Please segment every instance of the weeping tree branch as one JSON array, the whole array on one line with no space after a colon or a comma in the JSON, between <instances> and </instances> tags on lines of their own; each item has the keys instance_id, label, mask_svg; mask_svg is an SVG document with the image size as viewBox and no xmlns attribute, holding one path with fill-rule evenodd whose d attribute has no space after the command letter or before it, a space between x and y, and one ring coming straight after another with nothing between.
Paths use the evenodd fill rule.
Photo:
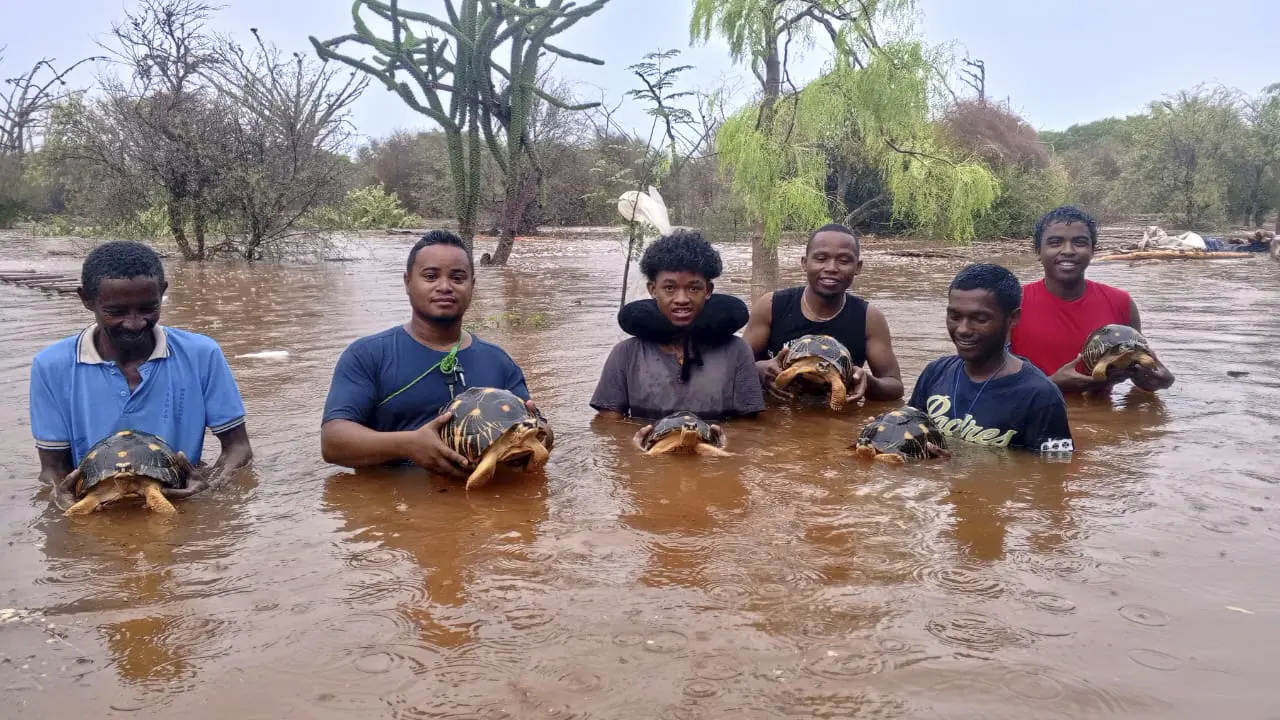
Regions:
<instances>
[{"instance_id":1,"label":"weeping tree branch","mask_svg":"<svg viewBox=\"0 0 1280 720\"><path fill-rule=\"evenodd\" d=\"M942 162L954 167L959 167L955 162L947 158L939 156L907 149L900 147L892 140L888 138L884 138L885 144L894 151L900 154L925 158Z\"/></svg>"}]
</instances>

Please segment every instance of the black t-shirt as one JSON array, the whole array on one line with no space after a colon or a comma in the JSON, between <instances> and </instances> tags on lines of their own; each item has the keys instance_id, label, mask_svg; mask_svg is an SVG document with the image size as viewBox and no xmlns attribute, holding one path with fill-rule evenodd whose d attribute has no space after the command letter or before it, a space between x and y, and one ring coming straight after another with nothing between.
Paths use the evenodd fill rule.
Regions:
<instances>
[{"instance_id":1,"label":"black t-shirt","mask_svg":"<svg viewBox=\"0 0 1280 720\"><path fill-rule=\"evenodd\" d=\"M756 358L761 360L777 355L785 343L807 334L825 334L833 337L849 349L854 367L862 367L866 360L866 319L869 303L855 295L847 294L845 305L837 315L826 321L819 322L808 319L802 312L802 298L805 286L777 290L772 297L770 333L765 353Z\"/></svg>"},{"instance_id":2,"label":"black t-shirt","mask_svg":"<svg viewBox=\"0 0 1280 720\"><path fill-rule=\"evenodd\" d=\"M1004 447L1052 453L1070 453L1074 450L1063 395L1045 374L1024 358L1018 373L995 378L985 383L974 383L963 370L963 362L957 355L940 357L928 365L917 380L908 404L929 414L947 437L989 447Z\"/></svg>"}]
</instances>

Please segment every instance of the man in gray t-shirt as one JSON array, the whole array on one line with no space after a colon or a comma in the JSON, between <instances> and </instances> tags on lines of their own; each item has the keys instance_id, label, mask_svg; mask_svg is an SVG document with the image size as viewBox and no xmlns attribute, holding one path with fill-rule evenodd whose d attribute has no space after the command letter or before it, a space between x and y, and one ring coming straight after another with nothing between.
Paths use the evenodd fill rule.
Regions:
<instances>
[{"instance_id":1,"label":"man in gray t-shirt","mask_svg":"<svg viewBox=\"0 0 1280 720\"><path fill-rule=\"evenodd\" d=\"M693 368L688 382L681 382L682 366L676 355L655 342L633 337L616 344L609 356L590 404L597 411L609 411L638 418L657 419L673 412L691 410L709 423L739 415L752 414L765 409L762 392L750 347L740 337L719 347L700 348L702 366Z\"/></svg>"},{"instance_id":2,"label":"man in gray t-shirt","mask_svg":"<svg viewBox=\"0 0 1280 720\"><path fill-rule=\"evenodd\" d=\"M601 413L655 420L673 412L692 411L710 423L761 412L766 407L751 348L740 336L710 338L700 335L697 320L713 290L713 281L722 271L721 259L713 247L696 232L678 231L651 244L639 263L662 318L648 337L630 337L613 347L589 405Z\"/></svg>"}]
</instances>

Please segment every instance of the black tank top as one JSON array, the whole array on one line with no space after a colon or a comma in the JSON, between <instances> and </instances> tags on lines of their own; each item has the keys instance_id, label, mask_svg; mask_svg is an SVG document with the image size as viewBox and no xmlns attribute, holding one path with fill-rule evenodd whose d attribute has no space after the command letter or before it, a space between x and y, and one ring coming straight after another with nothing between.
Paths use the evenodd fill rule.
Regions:
<instances>
[{"instance_id":1,"label":"black tank top","mask_svg":"<svg viewBox=\"0 0 1280 720\"><path fill-rule=\"evenodd\" d=\"M806 334L825 334L833 337L845 345L851 354L855 367L863 365L866 359L866 319L868 302L854 295L846 293L846 302L841 312L831 319L823 322L812 321L803 314L801 303L805 286L775 291L772 301L771 325L767 348L769 356L776 355L786 342Z\"/></svg>"}]
</instances>

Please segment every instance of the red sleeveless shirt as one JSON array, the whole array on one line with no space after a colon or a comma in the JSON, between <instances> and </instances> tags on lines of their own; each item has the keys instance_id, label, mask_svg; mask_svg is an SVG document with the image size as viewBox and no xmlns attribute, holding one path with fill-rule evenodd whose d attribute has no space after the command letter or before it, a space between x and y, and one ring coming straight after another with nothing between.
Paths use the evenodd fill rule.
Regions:
<instances>
[{"instance_id":1,"label":"red sleeveless shirt","mask_svg":"<svg viewBox=\"0 0 1280 720\"><path fill-rule=\"evenodd\" d=\"M1099 282L1087 281L1084 296L1074 301L1063 300L1050 293L1042 280L1024 285L1020 319L1011 334L1012 352L1025 358L1047 375L1052 375L1079 354L1089 334L1103 325L1114 323L1128 325L1131 319L1130 295L1126 291Z\"/></svg>"}]
</instances>

